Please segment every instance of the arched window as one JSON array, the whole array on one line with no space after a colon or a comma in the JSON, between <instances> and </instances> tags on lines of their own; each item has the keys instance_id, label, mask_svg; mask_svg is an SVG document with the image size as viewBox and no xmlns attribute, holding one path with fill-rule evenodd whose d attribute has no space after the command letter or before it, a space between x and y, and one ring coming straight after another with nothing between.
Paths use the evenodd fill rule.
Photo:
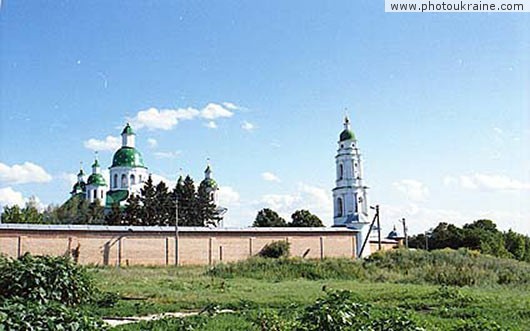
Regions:
<instances>
[{"instance_id":1,"label":"arched window","mask_svg":"<svg viewBox=\"0 0 530 331\"><path fill-rule=\"evenodd\" d=\"M93 190L93 195L95 201L97 198L97 190Z\"/></svg>"},{"instance_id":2,"label":"arched window","mask_svg":"<svg viewBox=\"0 0 530 331\"><path fill-rule=\"evenodd\" d=\"M116 188L118 187L118 175L116 174L114 174L113 187Z\"/></svg>"},{"instance_id":3,"label":"arched window","mask_svg":"<svg viewBox=\"0 0 530 331\"><path fill-rule=\"evenodd\" d=\"M337 200L337 216L340 217L343 215L343 203L342 198L339 197Z\"/></svg>"},{"instance_id":4,"label":"arched window","mask_svg":"<svg viewBox=\"0 0 530 331\"><path fill-rule=\"evenodd\" d=\"M344 172L343 166L341 163L339 166L339 180L342 179L343 179L343 170Z\"/></svg>"},{"instance_id":5,"label":"arched window","mask_svg":"<svg viewBox=\"0 0 530 331\"><path fill-rule=\"evenodd\" d=\"M134 185L135 183L135 178L134 174L131 174L130 177L130 185Z\"/></svg>"},{"instance_id":6,"label":"arched window","mask_svg":"<svg viewBox=\"0 0 530 331\"><path fill-rule=\"evenodd\" d=\"M100 194L102 200L103 198L103 191L100 191Z\"/></svg>"},{"instance_id":7,"label":"arched window","mask_svg":"<svg viewBox=\"0 0 530 331\"><path fill-rule=\"evenodd\" d=\"M139 183L142 183L142 175L139 175Z\"/></svg>"},{"instance_id":8,"label":"arched window","mask_svg":"<svg viewBox=\"0 0 530 331\"><path fill-rule=\"evenodd\" d=\"M126 188L127 186L127 176L124 174L122 174L121 179L121 186L122 188Z\"/></svg>"}]
</instances>

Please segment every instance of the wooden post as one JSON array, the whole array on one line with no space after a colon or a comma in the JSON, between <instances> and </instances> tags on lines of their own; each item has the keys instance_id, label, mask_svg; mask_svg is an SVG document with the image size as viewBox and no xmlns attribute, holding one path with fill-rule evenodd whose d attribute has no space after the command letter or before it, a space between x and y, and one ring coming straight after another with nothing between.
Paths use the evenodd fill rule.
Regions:
<instances>
[{"instance_id":1,"label":"wooden post","mask_svg":"<svg viewBox=\"0 0 530 331\"><path fill-rule=\"evenodd\" d=\"M249 239L249 257L252 257L253 253L253 239L251 236Z\"/></svg>"},{"instance_id":2,"label":"wooden post","mask_svg":"<svg viewBox=\"0 0 530 331\"><path fill-rule=\"evenodd\" d=\"M219 259L222 263L223 257L223 247L221 246L219 246Z\"/></svg>"},{"instance_id":3,"label":"wooden post","mask_svg":"<svg viewBox=\"0 0 530 331\"><path fill-rule=\"evenodd\" d=\"M209 238L208 251L208 264L211 266L213 262L212 259L212 252L213 238L211 237Z\"/></svg>"},{"instance_id":4,"label":"wooden post","mask_svg":"<svg viewBox=\"0 0 530 331\"><path fill-rule=\"evenodd\" d=\"M119 267L121 266L122 252L122 239L121 236L118 240L117 246L118 251L117 266Z\"/></svg>"},{"instance_id":5,"label":"wooden post","mask_svg":"<svg viewBox=\"0 0 530 331\"><path fill-rule=\"evenodd\" d=\"M169 263L169 239L167 236L165 239L165 265L167 266Z\"/></svg>"},{"instance_id":6,"label":"wooden post","mask_svg":"<svg viewBox=\"0 0 530 331\"><path fill-rule=\"evenodd\" d=\"M21 236L18 236L17 241L17 258L20 258L21 254Z\"/></svg>"},{"instance_id":7,"label":"wooden post","mask_svg":"<svg viewBox=\"0 0 530 331\"><path fill-rule=\"evenodd\" d=\"M320 259L323 260L324 256L324 245L323 238L321 235L320 240Z\"/></svg>"}]
</instances>

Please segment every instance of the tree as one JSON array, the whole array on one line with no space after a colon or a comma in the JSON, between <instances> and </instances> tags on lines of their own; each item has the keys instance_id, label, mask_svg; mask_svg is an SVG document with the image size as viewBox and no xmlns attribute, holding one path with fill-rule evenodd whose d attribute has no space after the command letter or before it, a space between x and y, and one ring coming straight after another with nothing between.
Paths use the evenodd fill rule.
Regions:
<instances>
[{"instance_id":1,"label":"tree","mask_svg":"<svg viewBox=\"0 0 530 331\"><path fill-rule=\"evenodd\" d=\"M292 222L289 223L288 226L295 227L322 227L324 226L321 220L315 215L311 213L307 210L296 210L291 216Z\"/></svg>"},{"instance_id":2,"label":"tree","mask_svg":"<svg viewBox=\"0 0 530 331\"><path fill-rule=\"evenodd\" d=\"M198 219L196 211L196 195L195 186L192 178L188 175L184 180L182 184L182 189L180 197L178 202L179 204L179 225L190 226L205 226Z\"/></svg>"},{"instance_id":3,"label":"tree","mask_svg":"<svg viewBox=\"0 0 530 331\"><path fill-rule=\"evenodd\" d=\"M118 202L114 202L111 207L111 211L107 214L105 219L107 224L110 225L121 225L122 223L123 217L122 219L122 214L119 203Z\"/></svg>"},{"instance_id":4,"label":"tree","mask_svg":"<svg viewBox=\"0 0 530 331\"><path fill-rule=\"evenodd\" d=\"M2 213L2 218L1 218L3 223L23 223L24 219L23 214L21 209L18 205L14 205L12 206L8 206L4 207L4 209Z\"/></svg>"},{"instance_id":5,"label":"tree","mask_svg":"<svg viewBox=\"0 0 530 331\"><path fill-rule=\"evenodd\" d=\"M144 225L142 218L143 212L142 207L140 203L140 197L132 193L128 198L126 204L123 214L123 223L129 225L133 225L137 226L140 225Z\"/></svg>"},{"instance_id":6,"label":"tree","mask_svg":"<svg viewBox=\"0 0 530 331\"><path fill-rule=\"evenodd\" d=\"M196 199L196 210L198 221L204 226L208 225L212 225L217 226L219 220L219 216L216 211L216 207L210 194L210 188L207 183L203 181L199 186Z\"/></svg>"},{"instance_id":7,"label":"tree","mask_svg":"<svg viewBox=\"0 0 530 331\"><path fill-rule=\"evenodd\" d=\"M142 217L141 217L143 225L155 225L157 212L156 195L155 187L153 183L151 175L149 175L148 179L143 186L141 190L141 196L140 200L142 207Z\"/></svg>"},{"instance_id":8,"label":"tree","mask_svg":"<svg viewBox=\"0 0 530 331\"><path fill-rule=\"evenodd\" d=\"M253 224L253 227L286 227L287 225L286 221L278 215L278 213L268 208L265 208L259 211Z\"/></svg>"},{"instance_id":9,"label":"tree","mask_svg":"<svg viewBox=\"0 0 530 331\"><path fill-rule=\"evenodd\" d=\"M155 186L154 202L156 205L156 211L154 215L154 219L151 225L155 225L166 226L172 224L173 216L174 206L174 202L172 201L172 197L165 182L161 181L161 182Z\"/></svg>"},{"instance_id":10,"label":"tree","mask_svg":"<svg viewBox=\"0 0 530 331\"><path fill-rule=\"evenodd\" d=\"M88 214L87 212L88 220L87 218L88 224L103 224L105 220L104 209L104 208L100 203L99 199L96 199L95 201L89 204L88 209Z\"/></svg>"}]
</instances>

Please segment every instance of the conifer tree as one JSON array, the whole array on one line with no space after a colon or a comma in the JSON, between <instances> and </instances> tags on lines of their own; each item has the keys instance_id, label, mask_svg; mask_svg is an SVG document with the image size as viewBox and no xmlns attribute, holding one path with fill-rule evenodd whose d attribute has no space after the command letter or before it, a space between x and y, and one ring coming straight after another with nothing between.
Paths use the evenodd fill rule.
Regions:
<instances>
[{"instance_id":1,"label":"conifer tree","mask_svg":"<svg viewBox=\"0 0 530 331\"><path fill-rule=\"evenodd\" d=\"M88 207L87 218L87 223L90 224L103 224L105 220L104 209L104 207L100 205L100 202L98 198L94 202L90 203Z\"/></svg>"},{"instance_id":2,"label":"conifer tree","mask_svg":"<svg viewBox=\"0 0 530 331\"><path fill-rule=\"evenodd\" d=\"M179 225L188 226L202 226L198 220L196 209L196 195L195 186L192 178L188 174L183 182L181 195L179 201Z\"/></svg>"},{"instance_id":3,"label":"conifer tree","mask_svg":"<svg viewBox=\"0 0 530 331\"><path fill-rule=\"evenodd\" d=\"M142 218L143 209L140 203L140 197L132 193L127 199L127 203L124 210L123 217L123 223L127 225L136 225L134 226L144 225Z\"/></svg>"},{"instance_id":4,"label":"conifer tree","mask_svg":"<svg viewBox=\"0 0 530 331\"><path fill-rule=\"evenodd\" d=\"M216 207L210 194L210 188L205 182L201 182L198 189L196 201L196 206L197 222L203 226L212 225L217 226L219 220L219 216L216 211Z\"/></svg>"},{"instance_id":5,"label":"conifer tree","mask_svg":"<svg viewBox=\"0 0 530 331\"><path fill-rule=\"evenodd\" d=\"M142 205L142 215L141 219L142 219L144 225L155 225L156 219L157 208L155 194L155 187L153 183L151 175L149 175L148 179L145 183L141 190L141 196L140 201Z\"/></svg>"},{"instance_id":6,"label":"conifer tree","mask_svg":"<svg viewBox=\"0 0 530 331\"><path fill-rule=\"evenodd\" d=\"M154 225L166 226L171 224L172 214L173 216L174 205L171 194L168 190L168 188L165 183L166 182L161 181L155 188L155 195L154 199L157 206L153 224Z\"/></svg>"},{"instance_id":7,"label":"conifer tree","mask_svg":"<svg viewBox=\"0 0 530 331\"><path fill-rule=\"evenodd\" d=\"M122 214L119 203L116 202L112 204L110 212L106 215L106 223L109 225L121 225L122 223Z\"/></svg>"}]
</instances>

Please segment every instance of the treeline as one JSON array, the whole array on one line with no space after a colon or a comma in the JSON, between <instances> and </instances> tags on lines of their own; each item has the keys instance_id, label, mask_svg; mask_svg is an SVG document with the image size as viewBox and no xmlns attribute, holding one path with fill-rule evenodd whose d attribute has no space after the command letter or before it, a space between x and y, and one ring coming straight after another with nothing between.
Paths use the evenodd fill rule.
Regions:
<instances>
[{"instance_id":1,"label":"treeline","mask_svg":"<svg viewBox=\"0 0 530 331\"><path fill-rule=\"evenodd\" d=\"M39 212L35 199L30 199L22 209L18 206L6 207L2 213L2 223L63 224L89 224L112 225L164 226L175 225L176 215L176 205L178 205L178 221L181 226L216 226L221 218L210 196L208 186L202 182L197 189L192 178L188 176L184 179L180 178L172 191L163 181L154 186L151 176L149 177L142 189L140 195L130 195L123 207L115 203L107 212L99 202L90 203L82 198L74 196L61 206L48 206L44 211Z\"/></svg>"},{"instance_id":2,"label":"treeline","mask_svg":"<svg viewBox=\"0 0 530 331\"><path fill-rule=\"evenodd\" d=\"M324 226L321 220L315 215L306 210L298 210L294 212L291 216L291 222L288 222L283 218L275 211L268 208L264 208L258 212L255 220L252 226L255 227L322 227Z\"/></svg>"},{"instance_id":3,"label":"treeline","mask_svg":"<svg viewBox=\"0 0 530 331\"><path fill-rule=\"evenodd\" d=\"M457 249L460 248L466 248L479 251L484 254L488 254L493 256L507 258L513 258L522 261L530 262L530 237L510 230L503 232L498 230L496 224L490 220L478 220L472 223L466 224L461 228L452 224L442 222L431 231L426 233L413 236L409 238L409 248L415 248L432 250L436 249L449 248Z\"/></svg>"}]
</instances>

